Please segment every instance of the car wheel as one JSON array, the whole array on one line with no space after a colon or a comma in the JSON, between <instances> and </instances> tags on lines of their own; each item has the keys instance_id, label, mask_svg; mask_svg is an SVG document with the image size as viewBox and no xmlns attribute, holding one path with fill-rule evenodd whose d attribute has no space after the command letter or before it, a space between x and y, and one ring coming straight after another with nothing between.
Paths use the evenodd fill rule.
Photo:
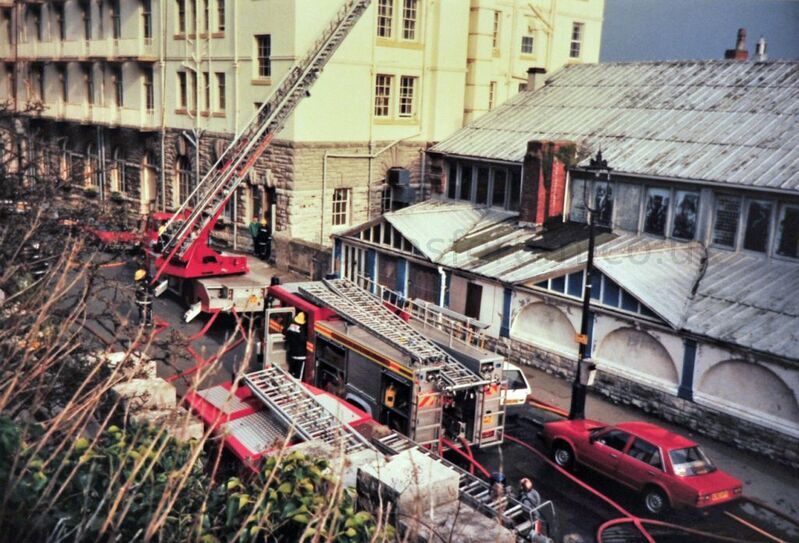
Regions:
<instances>
[{"instance_id":1,"label":"car wheel","mask_svg":"<svg viewBox=\"0 0 799 543\"><path fill-rule=\"evenodd\" d=\"M651 514L658 515L667 511L669 507L668 499L662 490L656 487L650 487L645 490L643 497L643 502L645 509Z\"/></svg>"},{"instance_id":2,"label":"car wheel","mask_svg":"<svg viewBox=\"0 0 799 543\"><path fill-rule=\"evenodd\" d=\"M565 469L570 470L573 468L574 462L574 454L572 448L567 444L563 442L556 442L552 448L552 458L557 465Z\"/></svg>"}]
</instances>

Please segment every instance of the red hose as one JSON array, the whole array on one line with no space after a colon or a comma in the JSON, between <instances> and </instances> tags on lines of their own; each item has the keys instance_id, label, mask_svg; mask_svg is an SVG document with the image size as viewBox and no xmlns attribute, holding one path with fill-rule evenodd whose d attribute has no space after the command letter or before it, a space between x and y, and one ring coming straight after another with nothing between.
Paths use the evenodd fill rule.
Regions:
<instances>
[{"instance_id":1,"label":"red hose","mask_svg":"<svg viewBox=\"0 0 799 543\"><path fill-rule=\"evenodd\" d=\"M441 437L439 443L439 451L442 444L449 448L463 457L473 466L477 468L486 478L490 478L490 473L479 462L475 460L458 448L456 444L450 441L443 437Z\"/></svg>"}]
</instances>

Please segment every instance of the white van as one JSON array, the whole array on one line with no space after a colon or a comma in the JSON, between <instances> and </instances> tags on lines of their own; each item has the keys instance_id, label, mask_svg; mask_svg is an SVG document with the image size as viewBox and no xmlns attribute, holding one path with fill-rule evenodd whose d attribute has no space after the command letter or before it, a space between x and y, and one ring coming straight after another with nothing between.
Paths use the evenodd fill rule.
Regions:
<instances>
[{"instance_id":1,"label":"white van","mask_svg":"<svg viewBox=\"0 0 799 543\"><path fill-rule=\"evenodd\" d=\"M503 365L503 376L505 381L507 381L507 387L504 392L504 405L513 405L525 403L527 396L532 392L527 378L519 367L506 361Z\"/></svg>"}]
</instances>

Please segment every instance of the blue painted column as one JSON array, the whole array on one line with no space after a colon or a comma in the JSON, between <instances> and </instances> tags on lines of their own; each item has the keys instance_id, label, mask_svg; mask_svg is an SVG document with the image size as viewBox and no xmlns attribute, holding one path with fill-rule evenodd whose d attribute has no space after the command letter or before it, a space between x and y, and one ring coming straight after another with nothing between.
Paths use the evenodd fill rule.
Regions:
<instances>
[{"instance_id":1,"label":"blue painted column","mask_svg":"<svg viewBox=\"0 0 799 543\"><path fill-rule=\"evenodd\" d=\"M688 400L693 401L693 383L697 349L697 345L696 340L684 339L684 351L681 380L678 390L678 397Z\"/></svg>"},{"instance_id":2,"label":"blue painted column","mask_svg":"<svg viewBox=\"0 0 799 543\"><path fill-rule=\"evenodd\" d=\"M343 277L343 272L341 264L342 255L343 251L341 239L335 239L334 246L333 254L333 258L331 262L331 273L337 273L339 277Z\"/></svg>"},{"instance_id":3,"label":"blue painted column","mask_svg":"<svg viewBox=\"0 0 799 543\"><path fill-rule=\"evenodd\" d=\"M399 294L404 297L407 297L407 288L408 266L408 261L401 258L397 260L396 269L396 289Z\"/></svg>"},{"instance_id":4,"label":"blue painted column","mask_svg":"<svg viewBox=\"0 0 799 543\"><path fill-rule=\"evenodd\" d=\"M509 337L511 321L511 313L512 289L508 287L505 287L503 293L503 300L502 317L500 331L500 337Z\"/></svg>"},{"instance_id":5,"label":"blue painted column","mask_svg":"<svg viewBox=\"0 0 799 543\"><path fill-rule=\"evenodd\" d=\"M377 268L376 264L377 258L377 252L373 249L368 249L366 254L365 273L368 279L372 280L372 292L376 294L376 276Z\"/></svg>"}]
</instances>

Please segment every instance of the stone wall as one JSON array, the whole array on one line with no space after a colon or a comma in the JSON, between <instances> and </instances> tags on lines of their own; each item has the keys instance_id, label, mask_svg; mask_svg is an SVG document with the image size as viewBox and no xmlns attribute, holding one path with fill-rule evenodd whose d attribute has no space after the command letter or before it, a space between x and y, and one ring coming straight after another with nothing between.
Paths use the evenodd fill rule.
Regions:
<instances>
[{"instance_id":1,"label":"stone wall","mask_svg":"<svg viewBox=\"0 0 799 543\"><path fill-rule=\"evenodd\" d=\"M646 386L617 375L599 371L591 391L619 404L633 406L663 419L689 428L699 433L744 450L769 458L793 468L799 469L799 440L715 409ZM576 363L566 358L534 347L523 342L502 338L493 340L487 348L496 350L514 364L531 366L569 381L574 378Z\"/></svg>"}]
</instances>

